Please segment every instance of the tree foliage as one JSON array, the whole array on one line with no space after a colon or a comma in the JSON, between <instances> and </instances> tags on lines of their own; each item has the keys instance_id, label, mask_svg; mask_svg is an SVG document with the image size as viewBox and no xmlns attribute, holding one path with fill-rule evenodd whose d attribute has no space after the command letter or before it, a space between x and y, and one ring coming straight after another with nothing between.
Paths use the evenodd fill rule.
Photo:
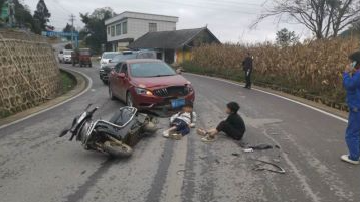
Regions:
<instances>
[{"instance_id":1,"label":"tree foliage","mask_svg":"<svg viewBox=\"0 0 360 202\"><path fill-rule=\"evenodd\" d=\"M15 5L15 26L18 27L23 28L27 28L36 33L40 33L41 31L41 29L39 25L34 19L28 6L21 3L21 1L17 0L13 0L13 1ZM2 7L5 2L5 0L0 0L0 8L2 8Z\"/></svg>"},{"instance_id":2,"label":"tree foliage","mask_svg":"<svg viewBox=\"0 0 360 202\"><path fill-rule=\"evenodd\" d=\"M36 9L33 16L34 20L38 25L40 29L40 32L46 29L46 26L49 21L49 19L51 15L44 1L45 0L39 0L38 5L37 3Z\"/></svg>"},{"instance_id":3,"label":"tree foliage","mask_svg":"<svg viewBox=\"0 0 360 202\"><path fill-rule=\"evenodd\" d=\"M84 29L80 32L81 36L84 37L85 44L91 48L94 52L99 53L100 53L102 44L106 44L107 40L107 35L106 31L105 20L109 19L115 15L114 11L110 8L109 7L105 7L103 8L99 8L95 10L92 14L87 13L83 14L80 13L81 20L85 25Z\"/></svg>"},{"instance_id":4,"label":"tree foliage","mask_svg":"<svg viewBox=\"0 0 360 202\"><path fill-rule=\"evenodd\" d=\"M69 32L76 31L74 27L67 23L66 24L66 25L63 29L62 31L65 32ZM71 39L71 36L69 36L65 37L69 40Z\"/></svg>"},{"instance_id":5,"label":"tree foliage","mask_svg":"<svg viewBox=\"0 0 360 202\"><path fill-rule=\"evenodd\" d=\"M290 31L286 28L284 28L280 30L276 33L276 41L279 45L283 46L287 46L292 45L298 42L299 40L299 35L298 37L294 31Z\"/></svg>"},{"instance_id":6,"label":"tree foliage","mask_svg":"<svg viewBox=\"0 0 360 202\"><path fill-rule=\"evenodd\" d=\"M302 24L312 31L314 35L317 39L335 37L343 30L350 25L360 19L360 0L274 0L272 7L265 10L258 18L253 25L255 25L264 19L273 16L277 16L281 19L279 20L294 21Z\"/></svg>"}]
</instances>

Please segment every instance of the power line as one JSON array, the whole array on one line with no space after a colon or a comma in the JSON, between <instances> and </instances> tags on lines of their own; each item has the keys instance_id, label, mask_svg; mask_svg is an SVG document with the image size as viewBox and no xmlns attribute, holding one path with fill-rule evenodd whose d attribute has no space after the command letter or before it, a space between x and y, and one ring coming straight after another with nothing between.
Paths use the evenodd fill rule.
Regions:
<instances>
[{"instance_id":1,"label":"power line","mask_svg":"<svg viewBox=\"0 0 360 202\"><path fill-rule=\"evenodd\" d=\"M52 0L54 1L50 1L58 5L59 8L60 6L61 10L65 11L66 14L72 14L72 12L71 12L62 6L57 0Z\"/></svg>"},{"instance_id":2,"label":"power line","mask_svg":"<svg viewBox=\"0 0 360 202\"><path fill-rule=\"evenodd\" d=\"M194 7L208 10L215 11L224 11L233 12L237 13L254 15L259 13L251 12L250 12L246 10L242 10L238 7L236 8L232 7L228 8L229 6L225 7L227 8L216 6L203 5L189 3L177 2L173 2L175 1L170 2L165 0L159 0L155 1L152 1L151 4L157 3L158 4L166 4L174 6L179 5L189 7ZM145 2L149 2L147 1L142 1ZM225 4L224 6L226 6Z\"/></svg>"}]
</instances>

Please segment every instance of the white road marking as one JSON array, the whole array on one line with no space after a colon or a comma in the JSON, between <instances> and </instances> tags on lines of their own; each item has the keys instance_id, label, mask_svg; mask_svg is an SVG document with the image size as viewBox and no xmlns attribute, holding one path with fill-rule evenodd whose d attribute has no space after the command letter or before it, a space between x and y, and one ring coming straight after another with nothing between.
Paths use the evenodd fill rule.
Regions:
<instances>
[{"instance_id":1,"label":"white road marking","mask_svg":"<svg viewBox=\"0 0 360 202\"><path fill-rule=\"evenodd\" d=\"M33 117L40 114L48 111L53 109L70 101L76 98L77 98L85 93L92 87L93 83L92 79L86 75L80 72L73 70L69 70L65 68L62 68L69 71L73 71L79 74L80 74L88 80L88 85L85 90L84 90L77 95L59 103L50 107L39 111L35 113L29 115L17 120L7 124L0 126L0 129L2 129L15 124L23 121Z\"/></svg>"},{"instance_id":2,"label":"white road marking","mask_svg":"<svg viewBox=\"0 0 360 202\"><path fill-rule=\"evenodd\" d=\"M272 93L261 90L260 89L252 88L254 90L259 92L277 97L297 104L302 106L308 108L326 115L344 122L348 124L348 120L336 115L325 111L309 105L286 97ZM219 81L230 84L243 87L243 85L238 84L238 83L223 79L216 78L212 77L194 74L189 73L185 73L191 75L205 78L214 80Z\"/></svg>"}]
</instances>

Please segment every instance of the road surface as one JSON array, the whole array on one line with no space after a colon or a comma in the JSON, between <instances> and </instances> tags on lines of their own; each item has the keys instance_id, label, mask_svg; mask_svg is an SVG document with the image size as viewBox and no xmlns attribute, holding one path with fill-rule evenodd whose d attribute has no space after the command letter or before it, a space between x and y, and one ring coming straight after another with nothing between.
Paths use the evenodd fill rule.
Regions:
<instances>
[{"instance_id":1,"label":"road surface","mask_svg":"<svg viewBox=\"0 0 360 202\"><path fill-rule=\"evenodd\" d=\"M217 122L225 118L224 107L228 101L238 101L241 106L241 114L244 118L247 126L244 142L251 144L265 143L279 145L281 149L273 149L245 154L236 142L221 136L213 144L202 143L194 131L180 142L162 138L161 133L144 139L136 146L134 156L127 160L111 160L102 154L83 150L78 142L70 142L65 138L58 138L57 134L65 126L70 123L72 118L80 112L87 103L94 103L101 107L96 116L107 119L118 108L124 105L119 101L110 101L107 88L98 78L98 67L94 68L74 68L92 79L93 83L89 91L77 98L56 108L0 130L0 201L13 202L73 202L77 201L92 202L96 201L107 202L121 201L168 202L207 202L212 201L217 202L278 201L321 202L360 201L360 167L352 166L340 162L339 156L346 153L343 135L346 126L345 122L292 102L256 91L250 91L229 83L192 75L185 75L194 85L196 92L196 102L195 109L199 116L197 127L216 126ZM285 175L263 171L252 170L257 163L251 159L258 159L276 162L286 170ZM161 125L166 126L167 120L161 118Z\"/></svg>"}]
</instances>

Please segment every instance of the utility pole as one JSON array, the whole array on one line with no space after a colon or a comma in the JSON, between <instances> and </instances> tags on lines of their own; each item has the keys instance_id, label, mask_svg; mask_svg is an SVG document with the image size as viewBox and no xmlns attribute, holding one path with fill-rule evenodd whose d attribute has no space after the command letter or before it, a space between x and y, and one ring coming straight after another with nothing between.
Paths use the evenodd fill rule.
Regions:
<instances>
[{"instance_id":1,"label":"utility pole","mask_svg":"<svg viewBox=\"0 0 360 202\"><path fill-rule=\"evenodd\" d=\"M12 27L13 27L15 23L15 5L13 1L14 0L10 0L6 1L8 2L8 10L9 26Z\"/></svg>"},{"instance_id":2,"label":"utility pole","mask_svg":"<svg viewBox=\"0 0 360 202\"><path fill-rule=\"evenodd\" d=\"M75 17L72 13L70 16L71 28L71 43L74 49L74 23Z\"/></svg>"}]
</instances>

